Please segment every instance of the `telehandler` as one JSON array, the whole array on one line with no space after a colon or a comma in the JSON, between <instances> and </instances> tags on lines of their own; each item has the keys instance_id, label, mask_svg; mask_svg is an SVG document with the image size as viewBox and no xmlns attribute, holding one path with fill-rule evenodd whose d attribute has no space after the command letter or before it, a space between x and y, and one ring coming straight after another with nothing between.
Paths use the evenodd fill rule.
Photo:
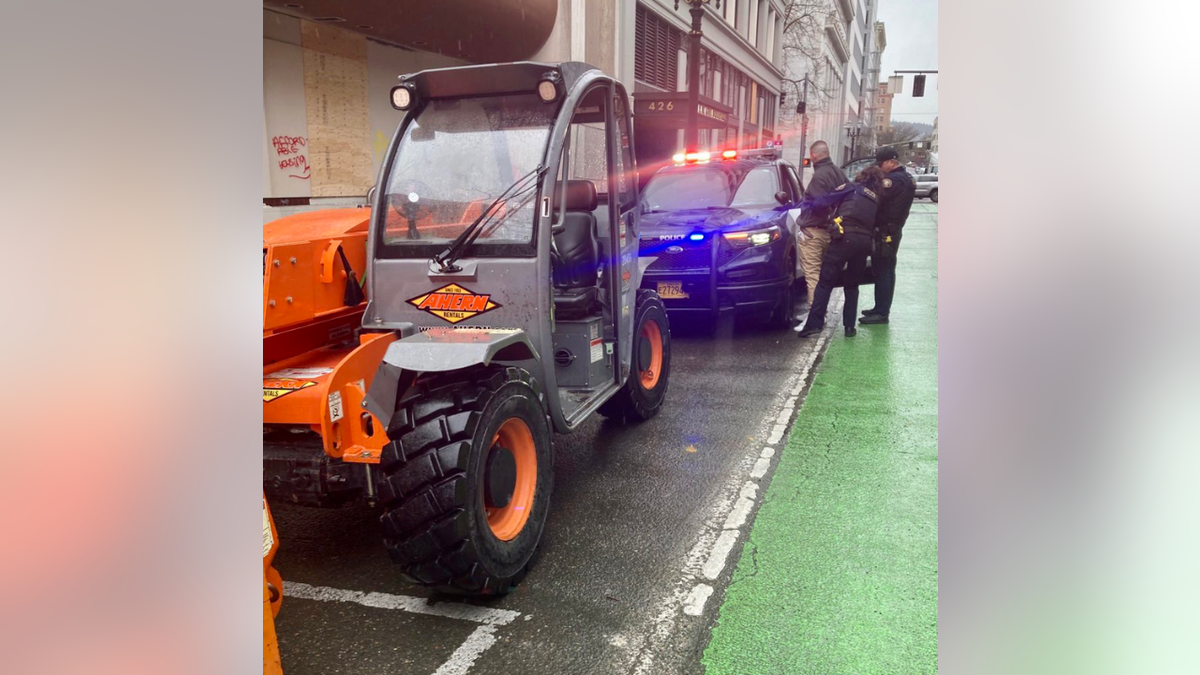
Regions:
<instances>
[{"instance_id":1,"label":"telehandler","mask_svg":"<svg viewBox=\"0 0 1200 675\"><path fill-rule=\"evenodd\" d=\"M387 152L371 204L365 259L367 305L352 305L349 290L360 269L350 237L360 227L314 232L295 262L277 246L264 254L264 488L269 498L321 506L362 498L381 506L384 546L408 579L443 591L472 594L508 593L525 575L543 531L553 484L551 432L570 433L596 412L625 421L647 420L663 405L670 373L670 330L661 300L653 290L639 289L643 270L653 259L639 259L639 200L629 99L622 85L586 63L519 63L428 70L401 77L391 93L393 107L405 113ZM301 303L286 279L309 294L290 327L267 336L267 317ZM308 260L309 278L299 267Z\"/></svg>"}]
</instances>

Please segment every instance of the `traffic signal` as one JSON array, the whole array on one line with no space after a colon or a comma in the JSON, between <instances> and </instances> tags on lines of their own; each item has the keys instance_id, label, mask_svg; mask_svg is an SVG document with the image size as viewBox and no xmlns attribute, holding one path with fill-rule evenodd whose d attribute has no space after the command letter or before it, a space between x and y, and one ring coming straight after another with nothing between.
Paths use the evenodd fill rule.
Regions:
<instances>
[{"instance_id":1,"label":"traffic signal","mask_svg":"<svg viewBox=\"0 0 1200 675\"><path fill-rule=\"evenodd\" d=\"M926 75L922 74L919 74L914 77L912 97L923 97L925 87Z\"/></svg>"},{"instance_id":2,"label":"traffic signal","mask_svg":"<svg viewBox=\"0 0 1200 675\"><path fill-rule=\"evenodd\" d=\"M786 99L786 91L781 91L780 94L779 102L779 106L782 107L785 105Z\"/></svg>"},{"instance_id":3,"label":"traffic signal","mask_svg":"<svg viewBox=\"0 0 1200 675\"><path fill-rule=\"evenodd\" d=\"M798 114L805 114L806 110L806 101L800 101L797 103L796 112Z\"/></svg>"}]
</instances>

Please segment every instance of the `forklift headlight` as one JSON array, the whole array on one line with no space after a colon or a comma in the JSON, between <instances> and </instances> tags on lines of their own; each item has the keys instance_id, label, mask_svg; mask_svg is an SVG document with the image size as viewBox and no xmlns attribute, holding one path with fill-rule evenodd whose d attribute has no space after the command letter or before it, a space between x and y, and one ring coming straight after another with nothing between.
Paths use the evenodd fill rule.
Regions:
<instances>
[{"instance_id":1,"label":"forklift headlight","mask_svg":"<svg viewBox=\"0 0 1200 675\"><path fill-rule=\"evenodd\" d=\"M537 92L540 99L545 103L551 103L557 100L560 95L558 84L560 77L556 72L551 71L545 74L542 80L538 82Z\"/></svg>"},{"instance_id":2,"label":"forklift headlight","mask_svg":"<svg viewBox=\"0 0 1200 675\"><path fill-rule=\"evenodd\" d=\"M412 105L414 98L412 90L407 85L399 85L391 89L391 100L393 107L399 110L408 110Z\"/></svg>"}]
</instances>

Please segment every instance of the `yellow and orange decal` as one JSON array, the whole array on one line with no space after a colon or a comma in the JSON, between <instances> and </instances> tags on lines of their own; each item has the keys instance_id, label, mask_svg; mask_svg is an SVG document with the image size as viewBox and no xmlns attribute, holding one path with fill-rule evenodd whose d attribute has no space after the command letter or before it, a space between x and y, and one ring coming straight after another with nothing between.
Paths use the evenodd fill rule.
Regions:
<instances>
[{"instance_id":1,"label":"yellow and orange decal","mask_svg":"<svg viewBox=\"0 0 1200 675\"><path fill-rule=\"evenodd\" d=\"M492 300L490 295L476 293L458 284L449 284L431 292L410 299L406 301L418 309L436 316L452 324L456 324L462 321L502 306Z\"/></svg>"},{"instance_id":2,"label":"yellow and orange decal","mask_svg":"<svg viewBox=\"0 0 1200 675\"><path fill-rule=\"evenodd\" d=\"M263 379L263 401L267 402L275 400L281 397L298 390L316 385L316 382L309 380L303 380L284 378Z\"/></svg>"}]
</instances>

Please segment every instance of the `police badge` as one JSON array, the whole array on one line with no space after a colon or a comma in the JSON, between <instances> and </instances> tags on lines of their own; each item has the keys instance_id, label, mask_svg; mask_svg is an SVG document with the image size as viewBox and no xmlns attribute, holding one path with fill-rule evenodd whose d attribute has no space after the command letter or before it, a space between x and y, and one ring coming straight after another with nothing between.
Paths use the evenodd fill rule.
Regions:
<instances>
[{"instance_id":1,"label":"police badge","mask_svg":"<svg viewBox=\"0 0 1200 675\"><path fill-rule=\"evenodd\" d=\"M885 178L883 181L883 186L886 190L886 188L890 188L892 185L892 180L889 178Z\"/></svg>"}]
</instances>

